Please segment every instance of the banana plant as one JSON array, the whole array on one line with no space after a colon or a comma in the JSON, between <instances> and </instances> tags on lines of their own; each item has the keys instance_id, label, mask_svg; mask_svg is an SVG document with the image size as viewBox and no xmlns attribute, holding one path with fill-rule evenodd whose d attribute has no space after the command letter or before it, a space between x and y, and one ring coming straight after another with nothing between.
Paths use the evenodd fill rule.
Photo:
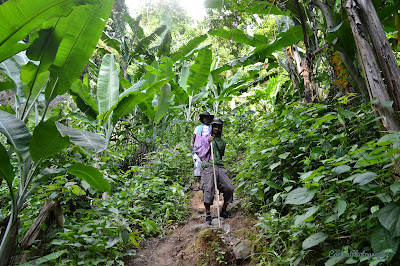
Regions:
<instances>
[{"instance_id":1,"label":"banana plant","mask_svg":"<svg viewBox=\"0 0 400 266\"><path fill-rule=\"evenodd\" d=\"M2 263L7 263L15 243L18 231L18 217L23 205L29 196L35 192L40 183L39 174L44 171L47 164L47 160L72 144L78 145L92 153L97 153L102 151L107 148L107 142L103 137L97 134L64 126L53 119L42 121L35 127L32 134L30 132L23 121L14 115L0 110L0 132L6 137L8 145L15 152L15 156L17 160L17 168L11 162L12 156L0 142L0 178L5 180L8 187L11 200L11 211L8 224L1 241L0 250L0 256ZM110 186L99 170L90 166L86 166L81 164L76 164L68 169L51 169L59 172L64 171L83 179L94 188L102 191L110 193ZM13 187L16 180L18 183L17 188ZM15 178L15 174L19 174L18 179Z\"/></svg>"},{"instance_id":2,"label":"banana plant","mask_svg":"<svg viewBox=\"0 0 400 266\"><path fill-rule=\"evenodd\" d=\"M103 58L98 77L96 98L92 97L88 92L88 81L86 77L82 83L79 79L71 88L71 93L75 96L75 100L79 108L90 117L96 119L97 123L101 126L106 137L107 143L109 144L114 127L121 118L130 113L139 104L148 99L154 98L155 91L160 90L170 80L167 78L156 80L154 75L149 74L142 77L139 81L132 85L120 95L119 90L120 87L118 70L116 66L115 59L113 54L106 54ZM163 117L159 117L163 110L159 110L157 120ZM128 81L124 83L131 85ZM162 100L166 97L162 95Z\"/></svg>"},{"instance_id":3,"label":"banana plant","mask_svg":"<svg viewBox=\"0 0 400 266\"><path fill-rule=\"evenodd\" d=\"M183 66L180 74L179 83L179 87L176 91L177 99L180 104L180 107L184 110L186 123L186 132L188 128L188 123L192 120L193 112L193 106L195 102L206 95L206 92L202 89L207 83L211 68L212 60L212 53L207 47L200 50L199 51L194 61L194 63L190 66Z\"/></svg>"},{"instance_id":4,"label":"banana plant","mask_svg":"<svg viewBox=\"0 0 400 266\"><path fill-rule=\"evenodd\" d=\"M47 1L37 0L28 1L24 0L15 0L3 3L0 7L0 58L2 76L6 77L7 89L13 89L18 98L16 107L13 111L19 117L0 110L0 132L6 136L8 143L7 149L0 143L0 178L6 180L11 199L11 211L9 221L0 244L0 265L6 264L15 246L16 237L18 232L18 216L25 201L32 194L39 183L38 176L49 158L73 143L80 145L89 151L96 153L106 148L106 139L96 134L63 127L53 119L44 120L49 102L57 95L64 94L73 82L80 76L98 41L113 6L114 0L51 0ZM94 188L104 191L110 191L110 186L99 171L91 167L77 164L67 170L71 174L83 178ZM32 134L25 125L30 111L41 95L46 95L45 109ZM17 170L10 161L13 150L16 154ZM18 111L25 100L23 112ZM28 36L29 43L22 41ZM19 179L15 179L14 173L19 175ZM18 182L16 190L12 185Z\"/></svg>"},{"instance_id":5,"label":"banana plant","mask_svg":"<svg viewBox=\"0 0 400 266\"><path fill-rule=\"evenodd\" d=\"M27 100L21 115L25 121L35 101L36 96L44 93L47 102L51 101L55 96L64 94L81 74L94 50L113 6L114 0L54 0L46 1L36 0L30 1L16 0L6 2L0 6L0 24L5 26L0 28L0 62L3 62L20 51L27 50L26 54L32 62L27 62L20 68L20 72L10 78L16 81L13 87L18 97L22 96ZM21 79L24 84L23 93L20 92L20 87L15 76L25 77L25 82ZM28 36L31 41L27 44L21 41ZM42 116L42 121L47 111L46 108ZM15 108L17 114L19 106Z\"/></svg>"},{"instance_id":6,"label":"banana plant","mask_svg":"<svg viewBox=\"0 0 400 266\"><path fill-rule=\"evenodd\" d=\"M254 49L250 54L226 63L220 66L213 71L213 76L221 74L221 73L234 67L244 67L259 62L264 63L266 59L274 60L272 54L276 51L280 51L284 47L289 46L303 39L303 34L301 26L293 26L279 33L274 40L270 41L265 36L259 35L249 36L244 32L238 29L228 30L224 29L210 30L209 34L229 40L234 40L234 41L252 46Z\"/></svg>"},{"instance_id":7,"label":"banana plant","mask_svg":"<svg viewBox=\"0 0 400 266\"><path fill-rule=\"evenodd\" d=\"M18 110L21 105L26 101L23 94L23 84L20 77L21 71L21 67L26 64L30 61L28 57L27 58L26 53L27 52L23 51L0 63L0 72L6 77L7 81L3 83L0 83L2 90L14 89L15 101L15 110Z\"/></svg>"}]
</instances>

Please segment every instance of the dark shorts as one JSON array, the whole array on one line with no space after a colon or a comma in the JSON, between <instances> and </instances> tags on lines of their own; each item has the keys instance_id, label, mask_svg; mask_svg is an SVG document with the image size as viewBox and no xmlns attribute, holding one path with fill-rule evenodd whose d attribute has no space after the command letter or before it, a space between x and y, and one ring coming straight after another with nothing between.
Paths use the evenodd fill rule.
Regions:
<instances>
[{"instance_id":1,"label":"dark shorts","mask_svg":"<svg viewBox=\"0 0 400 266\"><path fill-rule=\"evenodd\" d=\"M215 192L214 178L213 175L213 168L211 165L207 165L202 168L201 183L201 188L203 192L204 198L204 203L211 204L212 206ZM215 170L218 190L223 193L224 201L226 203L231 203L233 200L233 196L234 188L227 174L226 168L215 167Z\"/></svg>"}]
</instances>

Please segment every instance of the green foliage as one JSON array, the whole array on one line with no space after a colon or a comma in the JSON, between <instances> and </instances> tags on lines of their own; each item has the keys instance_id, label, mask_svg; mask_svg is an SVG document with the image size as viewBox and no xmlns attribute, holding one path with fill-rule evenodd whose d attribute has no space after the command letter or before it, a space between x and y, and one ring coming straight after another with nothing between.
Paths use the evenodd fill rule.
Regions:
<instances>
[{"instance_id":1,"label":"green foliage","mask_svg":"<svg viewBox=\"0 0 400 266\"><path fill-rule=\"evenodd\" d=\"M286 102L294 89L290 80L277 69L278 54L284 47L304 41L303 30L296 18L287 15L299 15L292 2L263 3L261 9L259 1L206 1L208 6L220 10L208 12L211 17L195 30L175 1L158 1L158 5L148 5L143 12L144 16L133 19L126 13L124 1L117 1L110 25L119 30L114 35L108 27L98 43L114 1L62 1L14 0L0 5L0 56L0 90L14 89L17 103L14 110L9 106L0 110L0 132L6 137L0 140L0 181L7 180L8 194L5 186L0 187L2 201L11 205L1 209L2 218L11 213L11 217L0 252L10 243L10 229L18 220L19 211L24 234L37 216L42 202L50 199L60 202L66 218L65 227L54 229L32 247L45 257L33 259L32 263L87 264L123 264L123 256L134 255L142 239L162 233L167 224L183 221L188 213L186 192L189 188L192 168L191 153L187 153L188 130L196 114L213 108L215 115L219 115L219 104L223 104L223 117L226 121L227 158L232 163L239 196L245 199L243 206L258 215L255 261L267 264L363 263L365 258L328 258L331 251L364 250L375 253L386 252L391 263L396 263L400 237L398 163L400 136L397 132L391 132L380 138L377 133L378 127L370 109L363 105L349 109L346 97L333 104L312 104L305 106L296 102ZM307 10L314 25L306 25L307 35L315 37L310 39L315 81L328 85L331 81L326 74L329 64L317 54L335 38L348 39L349 27L345 22L326 32L310 3ZM72 94L77 106L86 116L76 113L75 106L55 113L46 121L48 101L68 90ZM396 41L394 25L398 4L389 3L378 11L385 27L391 31L392 41ZM218 245L209 247L216 253L212 260L222 264L227 254ZM343 8L339 2L331 10L337 21ZM242 106L231 111L224 103L233 99ZM109 199L102 199L95 189L108 192ZM344 48L354 58L354 44ZM89 64L87 62L97 43L99 47ZM101 126L106 137L85 130L100 131ZM370 262L376 264L385 260L376 256ZM125 35L125 19L132 31ZM272 26L276 18L278 25L278 35ZM31 204L22 211L22 205L28 199ZM236 98L246 90L251 96ZM251 111L263 107L264 115ZM35 109L34 122L28 115ZM86 75L77 80L86 66ZM319 91L323 97L327 91L320 87ZM200 45L208 39L212 44ZM282 16L273 18L269 14ZM62 124L57 121L63 116Z\"/></svg>"},{"instance_id":2,"label":"green foliage","mask_svg":"<svg viewBox=\"0 0 400 266\"><path fill-rule=\"evenodd\" d=\"M72 10L75 5L89 4L96 1L82 1L78 0L72 1L59 1L61 0L43 1L38 0L36 1L10 1L1 5L0 12L2 20L1 24L5 26L0 30L0 44L1 48L0 53L0 62L27 48L26 43L17 43L23 39L42 23L53 18L55 18L68 15Z\"/></svg>"},{"instance_id":3,"label":"green foliage","mask_svg":"<svg viewBox=\"0 0 400 266\"><path fill-rule=\"evenodd\" d=\"M163 228L171 223L185 219L188 213L187 196L184 192L190 184L188 180L191 170L191 158L187 157L184 149L178 148L174 150L165 149L149 154L147 163L142 166L135 166L126 172L122 172L115 168L110 167L112 162L110 159L107 164L101 162L101 167L106 169L111 182L124 185L114 187L106 200L99 198L95 190L91 189L85 181L81 181L65 175L57 176L50 184L40 188L40 198L44 199L48 197L59 199L66 221L63 227L54 229L45 242L45 250L54 253L58 252L62 253L57 260L60 264L73 264L86 265L94 262L107 264L118 263L123 263L123 256L136 255L136 249L140 247L140 241L146 237L163 234ZM35 212L26 212L21 218L30 224L26 219L35 217ZM66 168L71 161L77 164L71 155L78 151L74 149L69 151L69 162L64 162ZM41 207L37 198L32 198L30 203L37 208ZM125 148L115 152L119 154L125 152L125 156L129 154ZM76 160L84 162L88 159L83 158ZM33 250L40 247L40 243L33 247ZM74 169L75 165L69 171L74 174ZM103 157L103 161L108 160Z\"/></svg>"},{"instance_id":4,"label":"green foliage","mask_svg":"<svg viewBox=\"0 0 400 266\"><path fill-rule=\"evenodd\" d=\"M268 233L266 241L279 242L280 249L275 246L274 255L269 248L261 249L257 260L273 262L303 261L308 262L317 260L322 262L329 260L328 253L332 250L355 250L378 253L385 251L391 259L396 254L398 245L397 222L397 185L392 185L397 174L399 137L397 133L392 133L379 138L375 132L377 125L371 111L365 107L345 110L340 102L335 105L314 104L306 106L295 103L279 106L272 112L258 118L254 133L249 136L247 149L243 160L239 160L233 170L237 172L236 180L238 193L247 196L247 206L258 210L260 232L258 238L264 238L265 230L269 228L277 228ZM278 236L281 229L288 233L286 237ZM353 261L363 261L362 257L352 257ZM376 262L383 258L373 258Z\"/></svg>"}]
</instances>

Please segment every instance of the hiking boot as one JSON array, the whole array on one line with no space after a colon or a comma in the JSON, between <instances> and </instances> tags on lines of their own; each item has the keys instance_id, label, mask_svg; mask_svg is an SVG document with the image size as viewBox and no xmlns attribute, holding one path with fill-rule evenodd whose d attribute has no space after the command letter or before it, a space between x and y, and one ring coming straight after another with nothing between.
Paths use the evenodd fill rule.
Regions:
<instances>
[{"instance_id":1,"label":"hiking boot","mask_svg":"<svg viewBox=\"0 0 400 266\"><path fill-rule=\"evenodd\" d=\"M212 221L211 215L207 215L206 217L205 224L210 225L211 225Z\"/></svg>"},{"instance_id":2,"label":"hiking boot","mask_svg":"<svg viewBox=\"0 0 400 266\"><path fill-rule=\"evenodd\" d=\"M230 214L230 213L225 210L221 210L220 215L220 217L225 218L233 218L234 216Z\"/></svg>"}]
</instances>

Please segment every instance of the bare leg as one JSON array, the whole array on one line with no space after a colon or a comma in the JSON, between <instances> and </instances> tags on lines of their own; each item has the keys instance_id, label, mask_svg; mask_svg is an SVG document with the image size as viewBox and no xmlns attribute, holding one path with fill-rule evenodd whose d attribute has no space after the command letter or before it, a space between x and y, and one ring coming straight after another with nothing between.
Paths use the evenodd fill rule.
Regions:
<instances>
[{"instance_id":1,"label":"bare leg","mask_svg":"<svg viewBox=\"0 0 400 266\"><path fill-rule=\"evenodd\" d=\"M206 203L204 203L206 211L206 214L209 215L210 215L211 211L210 210L210 204Z\"/></svg>"},{"instance_id":2,"label":"bare leg","mask_svg":"<svg viewBox=\"0 0 400 266\"><path fill-rule=\"evenodd\" d=\"M210 209L210 204L204 203L206 211L206 219L205 223L209 225L213 224L212 223L212 221Z\"/></svg>"}]
</instances>

